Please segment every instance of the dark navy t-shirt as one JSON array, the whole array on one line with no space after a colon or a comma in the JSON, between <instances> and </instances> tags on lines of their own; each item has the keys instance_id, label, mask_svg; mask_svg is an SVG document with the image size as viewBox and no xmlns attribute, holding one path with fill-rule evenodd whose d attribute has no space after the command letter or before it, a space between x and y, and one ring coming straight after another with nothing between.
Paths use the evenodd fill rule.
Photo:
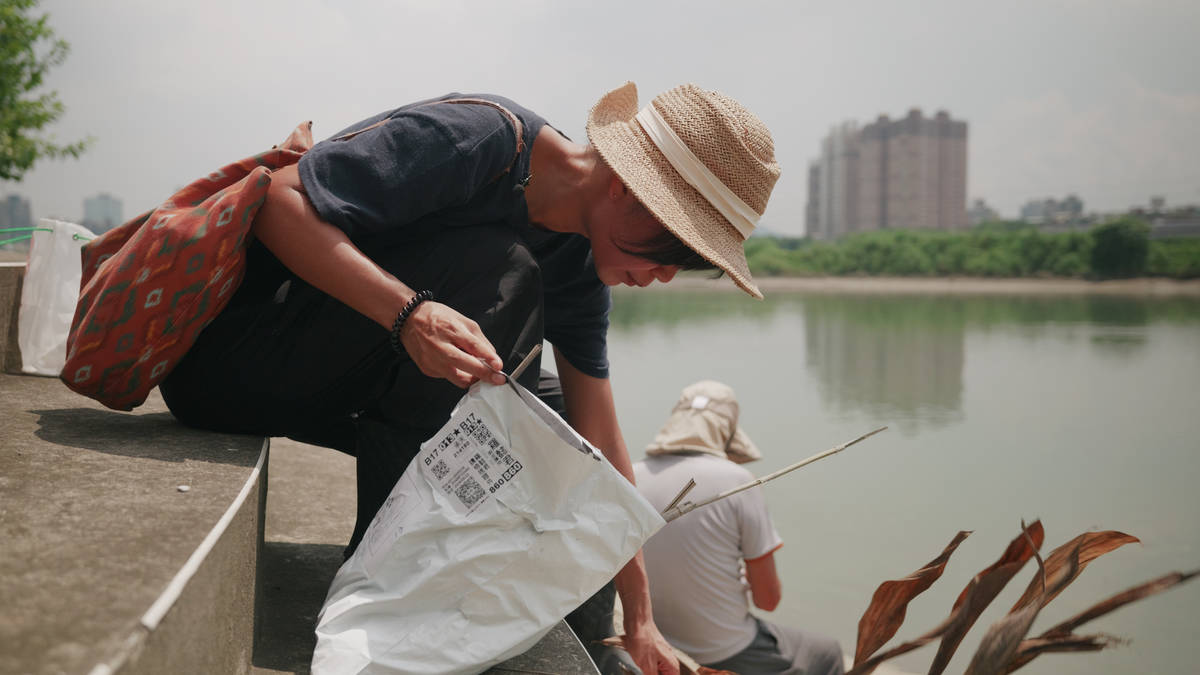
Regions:
<instances>
[{"instance_id":1,"label":"dark navy t-shirt","mask_svg":"<svg viewBox=\"0 0 1200 675\"><path fill-rule=\"evenodd\" d=\"M404 106L363 121L314 146L298 163L299 175L311 203L324 220L343 230L364 253L433 235L447 227L493 223L498 227L513 227L527 243L542 272L545 313L545 337L580 371L594 377L608 377L606 338L611 300L609 291L596 276L589 242L582 236L548 231L530 224L523 191L513 188L529 175L530 152L535 138L547 123L540 116L498 95L450 95ZM483 98L504 106L523 122L524 149L513 161L516 142L515 129L501 111L484 104L439 104L435 101L456 98ZM335 139L383 120L387 122L344 140Z\"/></svg>"}]
</instances>

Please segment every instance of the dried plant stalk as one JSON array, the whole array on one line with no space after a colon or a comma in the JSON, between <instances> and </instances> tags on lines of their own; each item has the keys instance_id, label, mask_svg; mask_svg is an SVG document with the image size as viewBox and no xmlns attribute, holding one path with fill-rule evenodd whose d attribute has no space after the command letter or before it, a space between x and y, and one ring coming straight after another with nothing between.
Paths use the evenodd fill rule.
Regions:
<instances>
[{"instance_id":1,"label":"dried plant stalk","mask_svg":"<svg viewBox=\"0 0 1200 675\"><path fill-rule=\"evenodd\" d=\"M956 601L949 616L935 628L919 637L896 646L855 665L846 675L868 675L881 663L914 650L940 637L943 641L937 656L948 663L963 636L986 607L1027 560L1032 557L1044 538L1044 533L1039 520L1024 528L1020 536L1013 540L998 561L976 575L967 585ZM930 673L940 673L946 666L942 663L939 670L930 669Z\"/></svg>"},{"instance_id":2,"label":"dried plant stalk","mask_svg":"<svg viewBox=\"0 0 1200 675\"><path fill-rule=\"evenodd\" d=\"M1135 601L1160 593L1200 575L1200 569L1185 573L1175 572L1162 576L1126 590L1108 598L1045 631L1042 635L1021 642L1015 659L1009 665L1007 672L1012 672L1022 667L1042 653L1061 651L1097 651L1122 641L1109 635L1076 636L1071 633L1077 627Z\"/></svg>"},{"instance_id":3,"label":"dried plant stalk","mask_svg":"<svg viewBox=\"0 0 1200 675\"><path fill-rule=\"evenodd\" d=\"M1007 666L1014 657L1022 640L1028 632L1044 604L1040 601L1048 595L1055 594L1062 589L1060 585L1047 588L1047 569L1040 556L1034 553L1039 570L1030 586L1037 590L1031 597L1033 601L1010 612L990 627L983 637L966 670L964 675L1000 675L1006 671ZM1067 553L1067 568L1073 571L1078 568L1078 546ZM1064 576L1055 583L1063 585L1069 583Z\"/></svg>"},{"instance_id":4,"label":"dried plant stalk","mask_svg":"<svg viewBox=\"0 0 1200 675\"><path fill-rule=\"evenodd\" d=\"M685 486L672 502L672 506L664 510L662 515L668 523L688 512L760 485L814 462L842 451L849 447L858 443L887 429L886 425L858 437L764 476L716 495L699 503L688 502L678 503L691 487Z\"/></svg>"},{"instance_id":5,"label":"dried plant stalk","mask_svg":"<svg viewBox=\"0 0 1200 675\"><path fill-rule=\"evenodd\" d=\"M1012 540L1000 558L993 564L976 575L956 600L951 614L955 619L943 637L929 671L929 675L940 675L946 668L965 635L983 612L1030 558L1035 557L1044 540L1044 529L1039 519L1027 526L1023 525L1022 533Z\"/></svg>"},{"instance_id":6,"label":"dried plant stalk","mask_svg":"<svg viewBox=\"0 0 1200 675\"><path fill-rule=\"evenodd\" d=\"M903 579L886 581L877 588L869 606L859 621L857 643L854 661L856 665L862 663L893 637L903 623L909 602L927 589L941 576L952 553L970 535L970 531L960 531L936 558Z\"/></svg>"},{"instance_id":7,"label":"dried plant stalk","mask_svg":"<svg viewBox=\"0 0 1200 675\"><path fill-rule=\"evenodd\" d=\"M1040 601L1043 606L1051 601L1083 571L1091 561L1126 544L1141 541L1135 537L1117 531L1086 532L1055 549L1046 559L1047 584L1057 590L1042 597ZM1012 611L1022 607L1033 601L1038 592L1033 581L1021 597L1014 605ZM1072 555L1077 556L1077 565L1071 567L1067 561Z\"/></svg>"}]
</instances>

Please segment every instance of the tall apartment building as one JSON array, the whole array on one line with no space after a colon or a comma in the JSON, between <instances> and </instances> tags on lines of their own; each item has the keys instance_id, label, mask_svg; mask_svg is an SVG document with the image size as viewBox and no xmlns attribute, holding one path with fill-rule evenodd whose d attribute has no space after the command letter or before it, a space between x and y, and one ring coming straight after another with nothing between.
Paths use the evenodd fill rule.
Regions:
<instances>
[{"instance_id":1,"label":"tall apartment building","mask_svg":"<svg viewBox=\"0 0 1200 675\"><path fill-rule=\"evenodd\" d=\"M84 200L84 212L83 225L99 235L122 224L122 201L107 193L102 193Z\"/></svg>"},{"instance_id":2,"label":"tall apartment building","mask_svg":"<svg viewBox=\"0 0 1200 675\"><path fill-rule=\"evenodd\" d=\"M31 215L30 200L16 194L9 194L0 204L0 229L28 228L33 226ZM29 233L14 232L0 233L0 240L7 239Z\"/></svg>"},{"instance_id":3,"label":"tall apartment building","mask_svg":"<svg viewBox=\"0 0 1200 675\"><path fill-rule=\"evenodd\" d=\"M952 120L944 110L926 119L919 109L912 109L905 118L891 120L885 115L859 129L852 121L835 127L822 143L821 156L809 166L809 204L806 213L806 228L810 237L832 239L849 233L890 228L962 229L968 226L966 210L967 128L966 122Z\"/></svg>"}]
</instances>

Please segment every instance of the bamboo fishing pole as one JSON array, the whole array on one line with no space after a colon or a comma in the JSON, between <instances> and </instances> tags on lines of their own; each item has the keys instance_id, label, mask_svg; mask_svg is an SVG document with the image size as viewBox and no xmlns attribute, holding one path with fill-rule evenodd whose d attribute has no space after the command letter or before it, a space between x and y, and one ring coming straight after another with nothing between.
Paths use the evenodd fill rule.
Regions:
<instances>
[{"instance_id":1,"label":"bamboo fishing pole","mask_svg":"<svg viewBox=\"0 0 1200 675\"><path fill-rule=\"evenodd\" d=\"M669 522L693 510L765 483L814 462L837 453L889 428L884 426L834 447L747 483L721 493L699 503L687 502L680 504L685 495L695 486L695 481L691 480L671 502L661 515Z\"/></svg>"}]
</instances>

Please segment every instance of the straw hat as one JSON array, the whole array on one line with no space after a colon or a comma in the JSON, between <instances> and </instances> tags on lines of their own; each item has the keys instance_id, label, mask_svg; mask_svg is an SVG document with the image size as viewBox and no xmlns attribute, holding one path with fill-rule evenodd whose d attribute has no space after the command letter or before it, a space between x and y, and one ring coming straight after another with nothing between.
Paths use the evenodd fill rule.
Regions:
<instances>
[{"instance_id":1,"label":"straw hat","mask_svg":"<svg viewBox=\"0 0 1200 675\"><path fill-rule=\"evenodd\" d=\"M763 298L750 275L742 245L766 207L771 191L780 174L770 132L757 117L729 97L687 83L659 95L639 113L636 86L631 82L606 94L590 111L586 129L591 144L639 200L680 240L728 274L738 286L756 298Z\"/></svg>"},{"instance_id":2,"label":"straw hat","mask_svg":"<svg viewBox=\"0 0 1200 675\"><path fill-rule=\"evenodd\" d=\"M760 459L762 454L738 424L739 408L734 392L730 387L720 382L706 380L692 384L685 388L666 422L646 450L649 456L690 452L701 452L723 457L740 464Z\"/></svg>"}]
</instances>

